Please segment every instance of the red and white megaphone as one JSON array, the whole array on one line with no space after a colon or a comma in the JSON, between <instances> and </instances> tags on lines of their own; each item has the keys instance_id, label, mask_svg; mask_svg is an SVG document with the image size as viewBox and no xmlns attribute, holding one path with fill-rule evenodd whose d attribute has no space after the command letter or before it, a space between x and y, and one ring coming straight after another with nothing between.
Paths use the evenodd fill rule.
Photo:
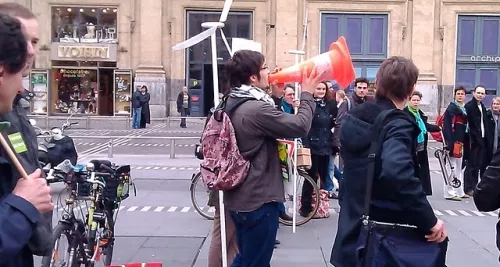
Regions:
<instances>
[{"instance_id":1,"label":"red and white megaphone","mask_svg":"<svg viewBox=\"0 0 500 267\"><path fill-rule=\"evenodd\" d=\"M325 80L335 80L341 88L345 88L355 80L355 72L348 47L344 37L340 36L338 40L332 43L329 48L329 51L321 54L296 65L283 69L277 71L269 74L269 83L271 84L276 81L279 84L298 82L302 82L302 72L306 68L308 76L315 67L318 73L325 71L328 73L325 78Z\"/></svg>"}]
</instances>

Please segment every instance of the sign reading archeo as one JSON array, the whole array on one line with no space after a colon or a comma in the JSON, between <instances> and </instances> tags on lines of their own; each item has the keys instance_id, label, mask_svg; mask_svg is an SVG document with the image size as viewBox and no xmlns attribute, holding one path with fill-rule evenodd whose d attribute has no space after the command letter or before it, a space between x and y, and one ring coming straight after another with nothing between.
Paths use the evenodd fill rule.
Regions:
<instances>
[{"instance_id":1,"label":"sign reading archeo","mask_svg":"<svg viewBox=\"0 0 500 267\"><path fill-rule=\"evenodd\" d=\"M82 58L107 59L110 57L109 52L109 47L86 46L58 46L58 57L63 58Z\"/></svg>"}]
</instances>

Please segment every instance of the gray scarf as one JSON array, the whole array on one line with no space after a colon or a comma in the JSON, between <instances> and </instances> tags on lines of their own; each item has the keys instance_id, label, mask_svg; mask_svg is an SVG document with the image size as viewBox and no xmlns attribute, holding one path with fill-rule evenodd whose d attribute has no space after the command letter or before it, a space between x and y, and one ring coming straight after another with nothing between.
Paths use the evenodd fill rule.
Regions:
<instances>
[{"instance_id":1,"label":"gray scarf","mask_svg":"<svg viewBox=\"0 0 500 267\"><path fill-rule=\"evenodd\" d=\"M254 99L266 102L270 104L274 107L275 103L271 96L269 95L263 90L257 87L253 86L245 85L240 86L242 87L236 87L232 88L229 94L230 97L241 98L247 97L248 98L254 98Z\"/></svg>"}]
</instances>

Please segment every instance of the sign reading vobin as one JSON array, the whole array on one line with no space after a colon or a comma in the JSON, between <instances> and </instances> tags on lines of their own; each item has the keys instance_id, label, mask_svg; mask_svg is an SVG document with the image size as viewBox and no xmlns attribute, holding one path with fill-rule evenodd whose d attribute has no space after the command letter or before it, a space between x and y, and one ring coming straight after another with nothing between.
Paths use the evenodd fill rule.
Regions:
<instances>
[{"instance_id":1,"label":"sign reading vobin","mask_svg":"<svg viewBox=\"0 0 500 267\"><path fill-rule=\"evenodd\" d=\"M85 59L109 59L110 55L109 47L85 46L66 46L62 45L58 47L58 57L61 58Z\"/></svg>"},{"instance_id":2,"label":"sign reading vobin","mask_svg":"<svg viewBox=\"0 0 500 267\"><path fill-rule=\"evenodd\" d=\"M117 60L117 44L95 43L63 43L53 42L51 45L51 60L74 61L103 61L112 62Z\"/></svg>"}]
</instances>

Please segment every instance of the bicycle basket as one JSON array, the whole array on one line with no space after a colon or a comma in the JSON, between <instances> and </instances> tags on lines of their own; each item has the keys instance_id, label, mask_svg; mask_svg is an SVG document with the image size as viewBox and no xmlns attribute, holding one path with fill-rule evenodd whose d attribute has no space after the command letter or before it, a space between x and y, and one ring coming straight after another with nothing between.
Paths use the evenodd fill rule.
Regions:
<instances>
[{"instance_id":1,"label":"bicycle basket","mask_svg":"<svg viewBox=\"0 0 500 267\"><path fill-rule=\"evenodd\" d=\"M125 173L118 176L110 176L105 178L106 185L103 192L103 197L108 200L119 202L123 201L129 197L129 189L131 184L130 173Z\"/></svg>"}]
</instances>

